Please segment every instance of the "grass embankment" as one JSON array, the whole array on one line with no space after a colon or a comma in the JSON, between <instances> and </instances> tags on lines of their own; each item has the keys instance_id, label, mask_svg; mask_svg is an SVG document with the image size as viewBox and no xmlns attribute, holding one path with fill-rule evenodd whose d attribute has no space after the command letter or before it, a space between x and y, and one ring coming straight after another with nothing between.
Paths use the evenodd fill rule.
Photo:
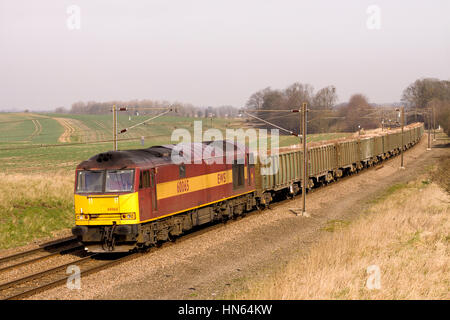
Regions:
<instances>
[{"instance_id":1,"label":"grass embankment","mask_svg":"<svg viewBox=\"0 0 450 320\"><path fill-rule=\"evenodd\" d=\"M276 270L266 279L255 280L248 285L249 290L231 297L241 299L450 299L450 258L449 254L450 230L449 214L450 210L450 196L446 191L449 181L438 179L422 178L416 181L392 186L380 197L371 203L367 213L355 221L331 221L324 229L326 233L311 249L308 254L291 261L281 270ZM365 286L368 278L367 268L372 265L379 265L381 276L381 289L370 290ZM446 167L433 168L432 178L438 178L440 172L447 172L450 168L448 159L440 162Z\"/></svg>"},{"instance_id":2,"label":"grass embankment","mask_svg":"<svg viewBox=\"0 0 450 320\"><path fill-rule=\"evenodd\" d=\"M59 230L69 227L73 225L73 173L68 174L64 173L40 174L8 174L0 173L0 220L0 248L3 249L25 244L39 237L51 236L53 231Z\"/></svg>"}]
</instances>

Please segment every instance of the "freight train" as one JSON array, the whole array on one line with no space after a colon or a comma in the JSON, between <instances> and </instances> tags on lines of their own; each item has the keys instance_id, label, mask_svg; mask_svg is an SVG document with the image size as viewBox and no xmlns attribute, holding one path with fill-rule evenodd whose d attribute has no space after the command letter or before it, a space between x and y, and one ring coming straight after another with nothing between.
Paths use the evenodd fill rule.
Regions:
<instances>
[{"instance_id":1,"label":"freight train","mask_svg":"<svg viewBox=\"0 0 450 320\"><path fill-rule=\"evenodd\" d=\"M277 196L292 196L300 192L302 182L303 158L303 149L288 148L270 156L279 166L268 174L260 174L265 166L247 148L222 140L223 154L215 156L214 152L205 153L205 149L211 148L213 142L193 143L189 146L193 153L201 153L198 163L175 163L171 156L176 145L154 146L146 149L115 151L97 154L76 167L74 195L75 213L75 225L72 231L90 252L124 252L148 247L172 239L197 226L217 221L224 221L244 214L257 208L267 207ZM334 181L345 175L354 173L400 153L416 144L423 134L423 124L416 123L406 126L403 135L403 145L401 131L397 130L371 135L312 144L308 144L307 189ZM228 164L225 160L231 151L234 161Z\"/></svg>"}]
</instances>

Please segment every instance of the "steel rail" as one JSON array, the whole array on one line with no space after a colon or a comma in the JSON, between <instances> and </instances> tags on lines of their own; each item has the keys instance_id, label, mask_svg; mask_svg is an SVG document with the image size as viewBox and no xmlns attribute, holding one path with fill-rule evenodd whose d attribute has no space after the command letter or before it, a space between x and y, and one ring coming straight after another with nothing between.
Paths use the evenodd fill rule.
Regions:
<instances>
[{"instance_id":1,"label":"steel rail","mask_svg":"<svg viewBox=\"0 0 450 320\"><path fill-rule=\"evenodd\" d=\"M41 256L27 260L14 264L4 267L0 268L0 273L16 268L26 265L34 263L50 258L54 256L61 255L77 249L80 248L81 250L84 246L81 244L75 244L74 246L60 250L61 251L54 252ZM42 251L37 251L40 252Z\"/></svg>"},{"instance_id":2,"label":"steel rail","mask_svg":"<svg viewBox=\"0 0 450 320\"><path fill-rule=\"evenodd\" d=\"M38 252L42 252L48 250L53 247L60 245L67 242L72 242L76 241L77 238L73 236L69 236L71 237L67 237L59 239L40 245L40 247L29 250L22 252L3 257L0 258L0 264L13 260L19 259Z\"/></svg>"},{"instance_id":3,"label":"steel rail","mask_svg":"<svg viewBox=\"0 0 450 320\"><path fill-rule=\"evenodd\" d=\"M21 284L28 281L36 279L56 271L62 270L70 265L82 262L85 260L90 259L95 255L93 254L92 254L74 261L55 267L23 277L6 283L0 284L0 291L12 287L10 286Z\"/></svg>"},{"instance_id":4,"label":"steel rail","mask_svg":"<svg viewBox=\"0 0 450 320\"><path fill-rule=\"evenodd\" d=\"M66 264L20 279L16 280L15 282L11 282L4 285L0 286L0 290L3 289L3 286L7 285L11 286L21 284L32 281L38 278L41 278L47 275L61 271L71 265L75 265L87 261L102 261L99 264L85 270L82 270L82 274L86 275L100 271L108 267L136 258L143 253L133 253L126 256L122 257L118 259L106 261L97 260L92 259L100 254L94 254ZM50 282L38 286L18 293L14 293L2 299L7 300L13 300L27 297L43 291L45 291L62 284L66 283L69 275L59 276L56 280L50 280Z\"/></svg>"}]
</instances>

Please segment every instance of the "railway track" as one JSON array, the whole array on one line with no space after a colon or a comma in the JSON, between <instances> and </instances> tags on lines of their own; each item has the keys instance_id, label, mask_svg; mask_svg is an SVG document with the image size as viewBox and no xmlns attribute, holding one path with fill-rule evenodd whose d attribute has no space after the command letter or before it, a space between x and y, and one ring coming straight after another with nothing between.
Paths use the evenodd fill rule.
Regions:
<instances>
[{"instance_id":1,"label":"railway track","mask_svg":"<svg viewBox=\"0 0 450 320\"><path fill-rule=\"evenodd\" d=\"M4 272L20 267L32 264L49 258L55 256L71 252L72 251L83 248L82 244L77 241L76 237L71 236L46 243L37 248L0 258L0 273Z\"/></svg>"},{"instance_id":2,"label":"railway track","mask_svg":"<svg viewBox=\"0 0 450 320\"><path fill-rule=\"evenodd\" d=\"M86 254L86 256L62 265L26 276L0 285L0 299L5 300L12 300L24 298L66 283L68 279L68 267L73 266L80 268L80 273L84 276L96 272L114 265L136 257L142 253L132 253L130 254L126 254L119 257L109 257L109 259L102 259L100 254Z\"/></svg>"},{"instance_id":3,"label":"railway track","mask_svg":"<svg viewBox=\"0 0 450 320\"><path fill-rule=\"evenodd\" d=\"M69 275L67 272L69 266L75 266L79 267L81 276L85 276L113 266L139 257L147 253L156 250L160 250L167 247L211 231L222 226L221 224L211 224L190 231L181 237L173 240L162 243L158 246L149 248L145 251L126 253L113 253L109 254L95 253L87 253L83 250L85 256L73 261L5 283L0 284L0 300L15 300L25 298L33 295L67 283ZM230 223L236 222L235 220L231 220Z\"/></svg>"},{"instance_id":4,"label":"railway track","mask_svg":"<svg viewBox=\"0 0 450 320\"><path fill-rule=\"evenodd\" d=\"M42 247L2 258L0 258L0 273L4 270L11 269L45 259L58 254L62 254L69 251L81 252L85 255L74 261L39 272L5 283L0 284L0 299L7 300L21 299L66 283L68 278L67 267L74 265L80 268L80 271L83 276L91 274L146 254L147 251L159 250L165 247L170 246L178 242L185 241L189 239L222 227L223 224L217 223L206 225L191 230L182 236L171 241L164 242L160 246L150 248L144 252L136 252L124 254L89 254L84 251L82 245L76 241L76 237L71 237L54 241L46 244ZM302 194L298 193L294 198L282 199L270 204L269 210L290 202ZM392 157L374 166L365 169L362 171L377 170L396 157ZM235 223L243 217L252 215L258 213L259 209L256 209L232 220L227 220L226 223ZM351 178L354 174L350 174L330 183L337 183ZM327 186L328 184L313 187L309 192L313 192ZM17 261L6 267L1 267L2 263ZM31 257L22 262L17 262L18 259ZM40 252L41 255L34 257L32 257Z\"/></svg>"},{"instance_id":5,"label":"railway track","mask_svg":"<svg viewBox=\"0 0 450 320\"><path fill-rule=\"evenodd\" d=\"M77 241L76 237L68 237L59 239L42 244L40 247L28 250L0 258L0 274L31 266L37 263L56 256L67 254L73 252L83 252L83 245ZM0 300L3 296L3 289L8 287L6 282L0 285ZM12 280L10 284L15 283Z\"/></svg>"},{"instance_id":6,"label":"railway track","mask_svg":"<svg viewBox=\"0 0 450 320\"><path fill-rule=\"evenodd\" d=\"M192 229L181 237L162 243L158 246L149 248L145 251L128 253L115 253L110 254L94 253L87 253L83 250L85 256L73 261L5 283L0 284L0 300L15 300L22 299L58 286L67 283L69 275L67 272L69 266L75 266L79 267L81 276L85 276L113 266L139 257L150 252L162 249L201 235L216 229L222 227L222 224L215 223L200 227L197 229ZM239 219L226 221L228 223L236 223ZM258 209L253 211L246 215L258 213Z\"/></svg>"}]
</instances>

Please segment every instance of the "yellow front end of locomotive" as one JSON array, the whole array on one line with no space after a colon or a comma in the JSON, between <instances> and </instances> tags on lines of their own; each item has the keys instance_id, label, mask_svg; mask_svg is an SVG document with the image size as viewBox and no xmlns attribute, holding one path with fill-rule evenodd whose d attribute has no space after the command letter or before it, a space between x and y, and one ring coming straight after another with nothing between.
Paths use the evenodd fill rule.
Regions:
<instances>
[{"instance_id":1,"label":"yellow front end of locomotive","mask_svg":"<svg viewBox=\"0 0 450 320\"><path fill-rule=\"evenodd\" d=\"M133 193L123 194L91 195L86 195L74 194L74 200L76 225L92 226L105 225L112 225L135 224L139 222L139 203L138 192Z\"/></svg>"}]
</instances>

